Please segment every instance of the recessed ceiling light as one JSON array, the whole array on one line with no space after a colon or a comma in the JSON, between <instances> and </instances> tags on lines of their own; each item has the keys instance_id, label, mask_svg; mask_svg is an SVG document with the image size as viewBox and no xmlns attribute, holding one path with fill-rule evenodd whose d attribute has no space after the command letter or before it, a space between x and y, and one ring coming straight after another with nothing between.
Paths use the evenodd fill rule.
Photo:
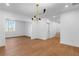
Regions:
<instances>
[{"instance_id":1,"label":"recessed ceiling light","mask_svg":"<svg viewBox=\"0 0 79 59\"><path fill-rule=\"evenodd\" d=\"M66 8L70 6L69 5L65 5Z\"/></svg>"},{"instance_id":2,"label":"recessed ceiling light","mask_svg":"<svg viewBox=\"0 0 79 59\"><path fill-rule=\"evenodd\" d=\"M10 4L8 3L6 3L6 6L10 6Z\"/></svg>"}]
</instances>

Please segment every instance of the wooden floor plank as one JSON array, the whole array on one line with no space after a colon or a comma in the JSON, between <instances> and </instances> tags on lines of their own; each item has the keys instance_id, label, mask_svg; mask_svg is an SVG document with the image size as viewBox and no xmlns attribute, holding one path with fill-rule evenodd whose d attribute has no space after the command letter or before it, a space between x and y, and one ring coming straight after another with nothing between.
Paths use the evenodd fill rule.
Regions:
<instances>
[{"instance_id":1,"label":"wooden floor plank","mask_svg":"<svg viewBox=\"0 0 79 59\"><path fill-rule=\"evenodd\" d=\"M60 40L59 37L50 38L47 40L31 40L30 38L22 37L17 37L19 38L14 38L6 39L6 46L5 47L1 47L0 50L0 55L3 56L79 56L79 48L66 45L60 44Z\"/></svg>"}]
</instances>

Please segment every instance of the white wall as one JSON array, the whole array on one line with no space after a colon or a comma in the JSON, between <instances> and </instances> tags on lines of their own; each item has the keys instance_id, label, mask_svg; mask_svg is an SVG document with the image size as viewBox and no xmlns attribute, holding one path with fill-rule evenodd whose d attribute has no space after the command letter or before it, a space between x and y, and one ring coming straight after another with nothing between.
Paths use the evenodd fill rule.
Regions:
<instances>
[{"instance_id":1,"label":"white wall","mask_svg":"<svg viewBox=\"0 0 79 59\"><path fill-rule=\"evenodd\" d=\"M16 32L11 32L13 33L8 32L4 35L7 37L12 37L16 36L23 35L31 36L32 31L31 33L31 28L32 22L31 24L29 17L28 19L26 15L26 17L24 16L23 16L9 12L0 10L0 19L3 20L7 20L5 19L9 18L13 20L16 20Z\"/></svg>"},{"instance_id":2,"label":"white wall","mask_svg":"<svg viewBox=\"0 0 79 59\"><path fill-rule=\"evenodd\" d=\"M49 26L50 24L49 28L50 26L49 31L50 29L50 35L49 36L50 38L55 36L56 34L56 33L60 32L60 24L55 22L50 22Z\"/></svg>"},{"instance_id":3,"label":"white wall","mask_svg":"<svg viewBox=\"0 0 79 59\"><path fill-rule=\"evenodd\" d=\"M15 20L15 31L13 32L5 32L5 37L12 37L21 36L25 35L25 22L23 21L19 21Z\"/></svg>"},{"instance_id":4,"label":"white wall","mask_svg":"<svg viewBox=\"0 0 79 59\"><path fill-rule=\"evenodd\" d=\"M32 34L32 22L26 22L25 25L25 31L26 35L25 33L26 36L31 36Z\"/></svg>"},{"instance_id":5,"label":"white wall","mask_svg":"<svg viewBox=\"0 0 79 59\"><path fill-rule=\"evenodd\" d=\"M32 22L32 39L36 38L43 39L47 39L48 35L48 30L47 23L46 22L41 20L42 21L36 21Z\"/></svg>"},{"instance_id":6,"label":"white wall","mask_svg":"<svg viewBox=\"0 0 79 59\"><path fill-rule=\"evenodd\" d=\"M79 47L79 11L75 10L77 11L73 11L62 14L60 18L61 22L61 40L60 41L61 43L73 46Z\"/></svg>"}]
</instances>

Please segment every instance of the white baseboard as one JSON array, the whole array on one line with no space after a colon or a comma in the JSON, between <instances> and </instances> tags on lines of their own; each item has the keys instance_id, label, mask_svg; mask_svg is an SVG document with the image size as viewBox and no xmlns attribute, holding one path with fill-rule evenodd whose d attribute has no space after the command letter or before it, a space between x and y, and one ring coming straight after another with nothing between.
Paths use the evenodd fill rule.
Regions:
<instances>
[{"instance_id":1,"label":"white baseboard","mask_svg":"<svg viewBox=\"0 0 79 59\"><path fill-rule=\"evenodd\" d=\"M79 49L79 45L77 44L70 43L66 42L60 42L60 44L68 45L69 46L78 47Z\"/></svg>"},{"instance_id":2,"label":"white baseboard","mask_svg":"<svg viewBox=\"0 0 79 59\"><path fill-rule=\"evenodd\" d=\"M6 46L5 45L5 43L0 43L0 47Z\"/></svg>"}]
</instances>

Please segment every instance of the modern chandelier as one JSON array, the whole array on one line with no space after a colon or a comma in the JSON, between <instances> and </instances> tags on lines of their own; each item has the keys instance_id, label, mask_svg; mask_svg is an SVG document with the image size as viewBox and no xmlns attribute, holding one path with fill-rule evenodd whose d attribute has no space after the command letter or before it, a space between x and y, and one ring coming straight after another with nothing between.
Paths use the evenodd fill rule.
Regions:
<instances>
[{"instance_id":1,"label":"modern chandelier","mask_svg":"<svg viewBox=\"0 0 79 59\"><path fill-rule=\"evenodd\" d=\"M36 9L35 14L32 18L33 21L37 21L41 20L40 15L41 15L40 12L39 8L40 10L40 5L38 4L34 5L36 6ZM43 14L45 14L46 10L47 9L43 9Z\"/></svg>"}]
</instances>

